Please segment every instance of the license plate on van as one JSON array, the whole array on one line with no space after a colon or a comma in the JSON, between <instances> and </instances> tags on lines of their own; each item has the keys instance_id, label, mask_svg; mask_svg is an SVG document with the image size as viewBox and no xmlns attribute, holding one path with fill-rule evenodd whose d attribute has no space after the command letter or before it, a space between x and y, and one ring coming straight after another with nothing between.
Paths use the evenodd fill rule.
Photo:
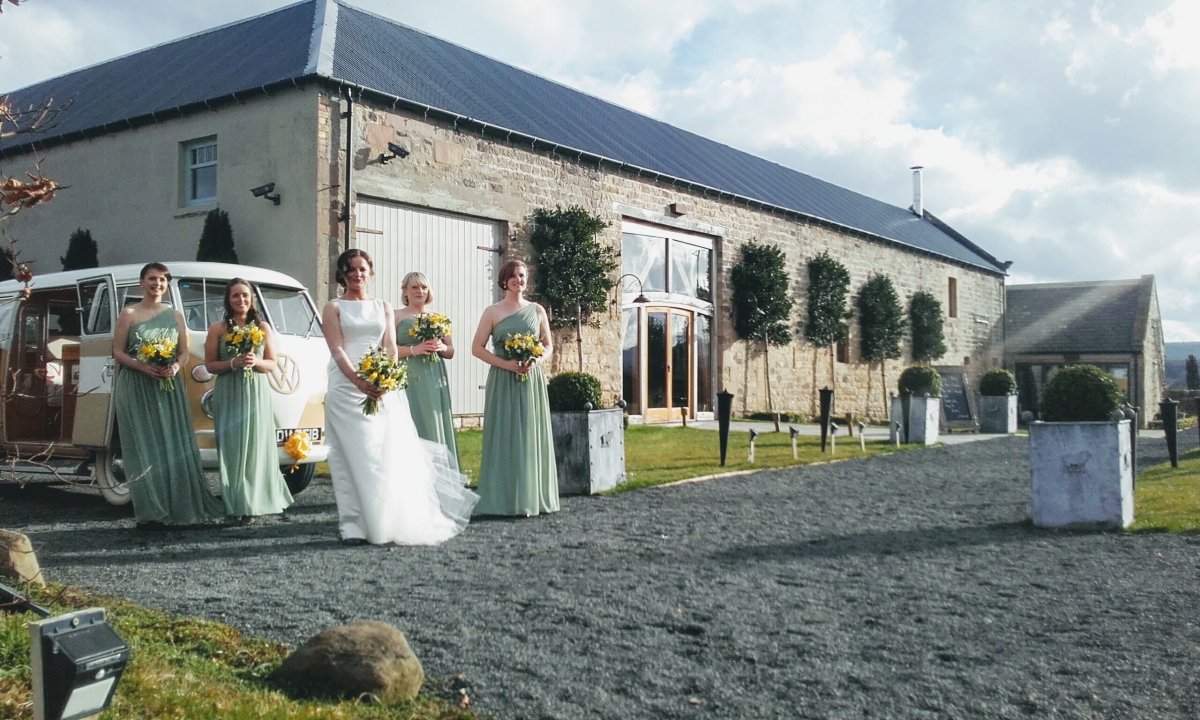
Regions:
<instances>
[{"instance_id":1,"label":"license plate on van","mask_svg":"<svg viewBox=\"0 0 1200 720\"><path fill-rule=\"evenodd\" d=\"M306 434L311 444L320 443L323 439L324 432L323 428L284 428L282 429L276 429L276 440L277 444L283 444L293 433L298 432Z\"/></svg>"}]
</instances>

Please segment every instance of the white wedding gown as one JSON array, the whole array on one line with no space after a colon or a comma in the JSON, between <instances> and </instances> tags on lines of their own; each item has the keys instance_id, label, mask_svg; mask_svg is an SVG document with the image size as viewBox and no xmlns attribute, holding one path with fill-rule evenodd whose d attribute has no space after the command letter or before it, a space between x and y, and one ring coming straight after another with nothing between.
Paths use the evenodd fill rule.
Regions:
<instances>
[{"instance_id":1,"label":"white wedding gown","mask_svg":"<svg viewBox=\"0 0 1200 720\"><path fill-rule=\"evenodd\" d=\"M331 359L325 409L329 451L328 459L339 518L341 538L363 538L374 544L434 545L453 537L465 528L479 496L464 487L466 478L450 466L445 446L419 439L410 412L405 391L386 392L377 415L363 415L361 404L366 396L357 390ZM346 353L355 366L369 350L379 344L384 334L386 318L383 300L353 301L336 298Z\"/></svg>"}]
</instances>

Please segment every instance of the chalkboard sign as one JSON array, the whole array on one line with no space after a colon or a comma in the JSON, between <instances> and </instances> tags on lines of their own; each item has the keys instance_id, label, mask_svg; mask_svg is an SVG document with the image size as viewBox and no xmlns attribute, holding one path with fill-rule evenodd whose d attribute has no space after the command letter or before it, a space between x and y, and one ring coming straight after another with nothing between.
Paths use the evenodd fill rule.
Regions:
<instances>
[{"instance_id":1,"label":"chalkboard sign","mask_svg":"<svg viewBox=\"0 0 1200 720\"><path fill-rule=\"evenodd\" d=\"M976 430L977 424L973 398L974 394L968 382L966 368L957 366L934 367L940 375L942 386L942 394L941 429L946 430Z\"/></svg>"}]
</instances>

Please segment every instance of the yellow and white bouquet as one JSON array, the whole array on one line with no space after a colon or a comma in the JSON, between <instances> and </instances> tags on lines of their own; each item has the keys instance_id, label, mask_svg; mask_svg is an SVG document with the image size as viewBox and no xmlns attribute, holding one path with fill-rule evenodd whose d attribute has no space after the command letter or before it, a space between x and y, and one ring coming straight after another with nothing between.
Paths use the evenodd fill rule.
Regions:
<instances>
[{"instance_id":1,"label":"yellow and white bouquet","mask_svg":"<svg viewBox=\"0 0 1200 720\"><path fill-rule=\"evenodd\" d=\"M255 321L251 321L242 327L234 327L223 336L223 340L230 354L236 357L252 351L261 354L265 339L265 332ZM247 366L244 370L244 376L249 379L253 374L253 369Z\"/></svg>"},{"instance_id":2,"label":"yellow and white bouquet","mask_svg":"<svg viewBox=\"0 0 1200 720\"><path fill-rule=\"evenodd\" d=\"M167 367L176 361L177 342L166 336L147 340L139 345L137 352L137 359L153 366ZM159 389L163 391L173 391L175 387L173 378L159 378Z\"/></svg>"},{"instance_id":3,"label":"yellow and white bouquet","mask_svg":"<svg viewBox=\"0 0 1200 720\"><path fill-rule=\"evenodd\" d=\"M361 359L357 372L358 377L366 381L378 389L389 391L404 389L408 385L407 365L390 356L384 348L380 347L371 350ZM379 408L379 402L369 396L361 403L364 414L370 416L378 413Z\"/></svg>"},{"instance_id":4,"label":"yellow and white bouquet","mask_svg":"<svg viewBox=\"0 0 1200 720\"><path fill-rule=\"evenodd\" d=\"M516 360L522 366L528 365L544 355L545 350L538 337L532 334L511 334L504 340L503 347L506 359ZM528 380L527 375L519 374L519 378L523 383Z\"/></svg>"},{"instance_id":5,"label":"yellow and white bouquet","mask_svg":"<svg viewBox=\"0 0 1200 720\"><path fill-rule=\"evenodd\" d=\"M421 313L414 318L413 326L408 331L409 336L415 338L420 342L431 340L440 340L452 333L452 323L446 315L435 313ZM436 363L440 358L435 352L424 356L427 362Z\"/></svg>"}]
</instances>

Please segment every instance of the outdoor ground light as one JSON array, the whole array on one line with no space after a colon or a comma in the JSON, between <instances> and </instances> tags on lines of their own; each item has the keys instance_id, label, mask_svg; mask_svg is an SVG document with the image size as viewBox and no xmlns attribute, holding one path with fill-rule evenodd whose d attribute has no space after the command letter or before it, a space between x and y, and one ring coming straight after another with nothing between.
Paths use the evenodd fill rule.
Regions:
<instances>
[{"instance_id":1,"label":"outdoor ground light","mask_svg":"<svg viewBox=\"0 0 1200 720\"><path fill-rule=\"evenodd\" d=\"M798 459L797 443L797 439L800 433L799 429L794 426L789 426L789 430L793 460Z\"/></svg>"},{"instance_id":2,"label":"outdoor ground light","mask_svg":"<svg viewBox=\"0 0 1200 720\"><path fill-rule=\"evenodd\" d=\"M104 608L92 608L30 623L31 661L35 720L77 720L98 714L109 707L119 680L130 658L130 648L106 621Z\"/></svg>"}]
</instances>

